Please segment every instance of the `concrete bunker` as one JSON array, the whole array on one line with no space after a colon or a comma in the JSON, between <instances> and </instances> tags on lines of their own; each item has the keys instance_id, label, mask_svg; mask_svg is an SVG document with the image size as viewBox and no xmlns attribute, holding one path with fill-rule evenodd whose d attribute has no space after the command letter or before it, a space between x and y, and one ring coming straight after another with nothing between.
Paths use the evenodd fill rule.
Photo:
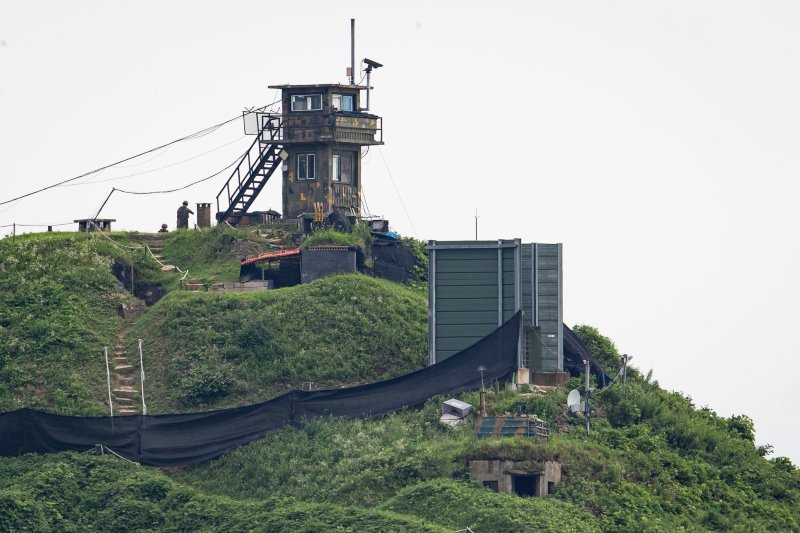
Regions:
<instances>
[{"instance_id":1,"label":"concrete bunker","mask_svg":"<svg viewBox=\"0 0 800 533\"><path fill-rule=\"evenodd\" d=\"M547 497L553 493L557 484L561 482L561 464L554 461L546 461L538 463L532 463L528 461L517 461L506 459L474 459L469 461L470 476L487 488L496 492L512 493L524 497Z\"/></svg>"}]
</instances>

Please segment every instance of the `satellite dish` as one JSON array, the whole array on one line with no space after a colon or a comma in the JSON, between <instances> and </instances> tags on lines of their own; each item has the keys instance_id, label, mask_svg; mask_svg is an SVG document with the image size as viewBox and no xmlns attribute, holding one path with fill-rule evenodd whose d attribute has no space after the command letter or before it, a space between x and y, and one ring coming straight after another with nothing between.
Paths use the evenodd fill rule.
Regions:
<instances>
[{"instance_id":1,"label":"satellite dish","mask_svg":"<svg viewBox=\"0 0 800 533\"><path fill-rule=\"evenodd\" d=\"M571 412L578 412L582 409L581 404L582 404L581 399L580 392L576 389L572 389L568 395L567 402L568 410Z\"/></svg>"}]
</instances>

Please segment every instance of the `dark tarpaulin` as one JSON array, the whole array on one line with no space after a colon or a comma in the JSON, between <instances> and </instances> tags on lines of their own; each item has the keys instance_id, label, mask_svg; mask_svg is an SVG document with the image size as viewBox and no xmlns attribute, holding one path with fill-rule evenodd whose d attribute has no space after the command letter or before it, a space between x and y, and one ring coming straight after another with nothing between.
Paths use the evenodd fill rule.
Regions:
<instances>
[{"instance_id":1,"label":"dark tarpaulin","mask_svg":"<svg viewBox=\"0 0 800 533\"><path fill-rule=\"evenodd\" d=\"M70 417L23 409L0 415L0 455L6 456L74 450L85 451L101 444L123 457L151 466L174 467L196 464L216 457L227 451L277 430L286 424L296 423L307 417L326 415L353 418L378 416L421 404L434 395L449 395L480 387L481 377L477 369L480 364L487 368L483 377L488 381L502 378L515 370L521 313L517 313L512 319L472 346L436 365L396 378L353 388L306 392L295 391L266 402L243 407L200 413L146 416L96 417Z\"/></svg>"},{"instance_id":2,"label":"dark tarpaulin","mask_svg":"<svg viewBox=\"0 0 800 533\"><path fill-rule=\"evenodd\" d=\"M514 371L516 367L519 332L520 312L511 319L489 335L457 354L437 364L418 371L395 378L362 386L345 389L305 392L296 392L295 415L299 417L329 415L352 418L378 416L409 407L420 405L434 395L451 395L480 387L481 375L477 369L481 364L487 369L484 373L484 380L488 382L504 377Z\"/></svg>"},{"instance_id":3,"label":"dark tarpaulin","mask_svg":"<svg viewBox=\"0 0 800 533\"><path fill-rule=\"evenodd\" d=\"M599 386L603 387L610 383L612 379L602 368L585 345L575 333L565 324L563 326L563 336L564 342L563 346L564 354L564 369L569 372L572 376L579 376L583 374L584 370L584 360L590 361L590 368L592 372L596 377Z\"/></svg>"},{"instance_id":4,"label":"dark tarpaulin","mask_svg":"<svg viewBox=\"0 0 800 533\"><path fill-rule=\"evenodd\" d=\"M11 456L27 453L41 453L65 451L84 451L102 443L127 457L135 457L138 453L138 429L139 423L137 417L71 417L41 412L25 408L8 413L0 414L0 455Z\"/></svg>"},{"instance_id":5,"label":"dark tarpaulin","mask_svg":"<svg viewBox=\"0 0 800 533\"><path fill-rule=\"evenodd\" d=\"M371 253L373 260L372 275L397 282L404 283L411 279L413 270L417 260L411 251L402 241L381 236L377 234L371 248Z\"/></svg>"},{"instance_id":6,"label":"dark tarpaulin","mask_svg":"<svg viewBox=\"0 0 800 533\"><path fill-rule=\"evenodd\" d=\"M140 416L141 452L134 460L146 465L168 467L196 464L216 457L229 450L278 430L291 420L292 392L269 401L243 407L207 412L187 414Z\"/></svg>"}]
</instances>

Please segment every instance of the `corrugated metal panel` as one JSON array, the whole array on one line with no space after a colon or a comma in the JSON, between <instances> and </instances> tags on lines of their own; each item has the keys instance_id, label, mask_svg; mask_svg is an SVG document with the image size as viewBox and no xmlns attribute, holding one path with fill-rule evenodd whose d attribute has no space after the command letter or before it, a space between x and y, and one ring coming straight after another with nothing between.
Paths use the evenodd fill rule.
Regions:
<instances>
[{"instance_id":1,"label":"corrugated metal panel","mask_svg":"<svg viewBox=\"0 0 800 533\"><path fill-rule=\"evenodd\" d=\"M437 311L490 311L494 311L495 323L496 325L497 307L497 302L496 297L490 300L488 299L437 299L436 304Z\"/></svg>"},{"instance_id":2,"label":"corrugated metal panel","mask_svg":"<svg viewBox=\"0 0 800 533\"><path fill-rule=\"evenodd\" d=\"M474 344L486 336L490 331L484 335L477 337L449 338L437 338L437 349L444 351L452 351L452 353L456 353ZM441 353L439 353L437 362L442 362Z\"/></svg>"},{"instance_id":3,"label":"corrugated metal panel","mask_svg":"<svg viewBox=\"0 0 800 533\"><path fill-rule=\"evenodd\" d=\"M441 312L438 314L437 321L438 325L453 324L494 324L497 315L490 311L481 311L469 310L467 311L461 311Z\"/></svg>"},{"instance_id":4,"label":"corrugated metal panel","mask_svg":"<svg viewBox=\"0 0 800 533\"><path fill-rule=\"evenodd\" d=\"M438 362L471 345L522 309L524 314L524 323L529 325L528 333L520 341L520 351L524 345L527 349L526 354L520 354L520 361L527 360L533 370L553 371L562 369L561 319L563 315L560 285L561 281L561 246L556 244L523 244L518 240L500 240L496 241L429 241L430 272L429 276L430 320L429 345L431 363Z\"/></svg>"}]
</instances>

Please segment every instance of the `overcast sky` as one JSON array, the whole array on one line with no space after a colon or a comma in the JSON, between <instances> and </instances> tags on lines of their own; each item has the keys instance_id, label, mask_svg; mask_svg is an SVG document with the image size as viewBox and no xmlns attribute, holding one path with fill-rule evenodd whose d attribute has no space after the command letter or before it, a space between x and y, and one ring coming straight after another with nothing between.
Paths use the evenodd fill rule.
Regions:
<instances>
[{"instance_id":1,"label":"overcast sky","mask_svg":"<svg viewBox=\"0 0 800 533\"><path fill-rule=\"evenodd\" d=\"M756 420L757 440L800 463L800 439L791 413L800 361L793 341L800 297L798 224L800 4L788 1L448 2L195 2L4 1L0 12L0 202L162 145L277 100L274 83L346 83L350 18L356 18L356 57L369 57L386 65L373 73L372 111L384 117L384 147L373 147L364 160L364 192L370 213L388 217L396 231L423 239L472 239L477 208L480 239L520 238L527 242L564 242L565 322L594 324L665 387L682 392L724 416L745 413ZM241 155L252 142L237 121L207 134L14 203L0 205L0 224L61 224L94 215L113 187L140 192L173 189L217 173ZM176 210L182 200L212 203L227 177L224 173L186 191L141 197L115 192L102 212L121 229L155 231L164 221L174 228ZM253 207L281 209L280 188L276 180Z\"/></svg>"}]
</instances>

